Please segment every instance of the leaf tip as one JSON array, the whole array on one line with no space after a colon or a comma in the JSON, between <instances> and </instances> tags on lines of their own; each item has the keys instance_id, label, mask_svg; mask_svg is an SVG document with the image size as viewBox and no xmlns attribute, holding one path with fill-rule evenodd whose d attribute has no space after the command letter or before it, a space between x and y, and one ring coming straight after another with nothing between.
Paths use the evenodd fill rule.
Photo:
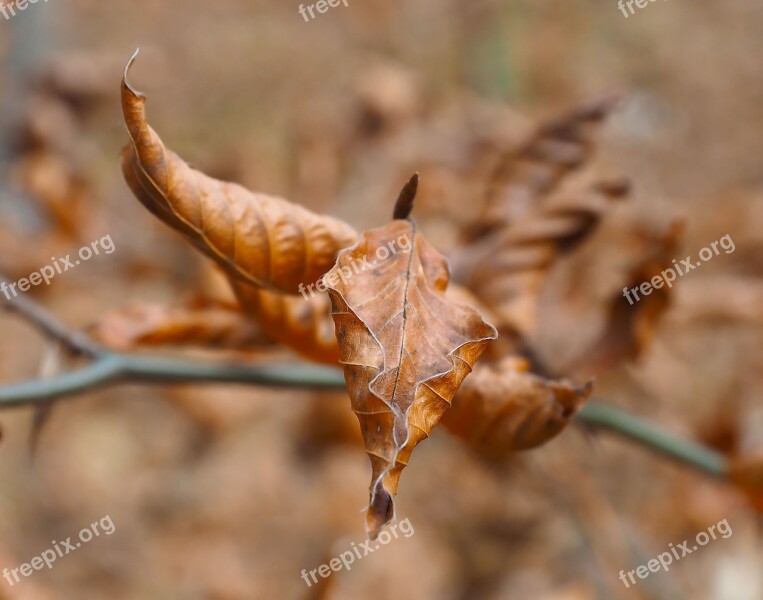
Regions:
<instances>
[{"instance_id":1,"label":"leaf tip","mask_svg":"<svg viewBox=\"0 0 763 600\"><path fill-rule=\"evenodd\" d=\"M408 218L413 208L414 202L417 192L419 180L419 173L415 172L409 180L403 187L396 202L393 214L393 219L399 219L404 220Z\"/></svg>"},{"instance_id":2,"label":"leaf tip","mask_svg":"<svg viewBox=\"0 0 763 600\"><path fill-rule=\"evenodd\" d=\"M382 530L387 523L394 519L394 501L390 493L385 488L380 478L375 485L372 492L366 516L366 530L371 540L376 540Z\"/></svg>"},{"instance_id":3,"label":"leaf tip","mask_svg":"<svg viewBox=\"0 0 763 600\"><path fill-rule=\"evenodd\" d=\"M128 80L129 72L137 57L141 49L138 46L128 61L124 69L122 82L124 87L134 96L138 98L145 98L144 94L132 87Z\"/></svg>"}]
</instances>

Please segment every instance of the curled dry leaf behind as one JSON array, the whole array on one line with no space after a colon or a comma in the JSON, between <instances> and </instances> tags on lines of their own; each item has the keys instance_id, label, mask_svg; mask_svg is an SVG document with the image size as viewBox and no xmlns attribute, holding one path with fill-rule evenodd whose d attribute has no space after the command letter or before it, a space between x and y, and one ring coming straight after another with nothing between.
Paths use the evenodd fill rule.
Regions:
<instances>
[{"instance_id":1,"label":"curled dry leaf behind","mask_svg":"<svg viewBox=\"0 0 763 600\"><path fill-rule=\"evenodd\" d=\"M538 298L549 271L558 259L588 238L611 208L614 201L624 198L630 188L624 180L596 181L580 192L569 194L535 208L512 224L458 251L453 257L454 278L475 293L486 305L497 313L499 330L517 331L527 336L537 325Z\"/></svg>"},{"instance_id":2,"label":"curled dry leaf behind","mask_svg":"<svg viewBox=\"0 0 763 600\"><path fill-rule=\"evenodd\" d=\"M181 232L200 250L215 260L232 276L259 287L271 288L291 294L297 294L299 284L308 284L315 281L333 266L337 252L355 241L357 234L348 224L331 217L318 215L283 199L251 192L236 184L214 179L192 168L173 152L167 149L157 134L146 122L145 97L130 86L127 80L128 71L134 60L134 55L125 69L121 87L121 95L123 114L131 142L123 149L121 158L123 175L134 194L149 211L173 228Z\"/></svg>"},{"instance_id":3,"label":"curled dry leaf behind","mask_svg":"<svg viewBox=\"0 0 763 600\"><path fill-rule=\"evenodd\" d=\"M293 296L257 288L240 281L230 280L236 296L244 312L258 322L263 331L272 339L290 348L300 355L315 362L337 365L339 358L339 352L334 332L334 324L330 315L330 303L326 294L318 294L306 300L301 296Z\"/></svg>"},{"instance_id":4,"label":"curled dry leaf behind","mask_svg":"<svg viewBox=\"0 0 763 600\"><path fill-rule=\"evenodd\" d=\"M108 313L99 319L90 332L92 337L110 348L121 350L129 350L141 346L166 346L171 345L194 346L210 346L235 349L244 349L267 344L267 338L255 322L242 313L237 306L205 298L197 298L167 306L144 304L130 305Z\"/></svg>"},{"instance_id":5,"label":"curled dry leaf behind","mask_svg":"<svg viewBox=\"0 0 763 600\"><path fill-rule=\"evenodd\" d=\"M497 332L472 308L445 299L449 276L446 260L425 240L411 221L395 220L387 226L365 232L357 244L339 254L336 265L325 277L330 296L342 363L353 408L359 419L366 449L372 464L372 478L366 528L373 539L394 515L393 497L397 490L400 475L416 445L427 437L449 406L454 395L490 340L497 338ZM391 247L404 236L410 240L408 252L395 253L368 269L353 274L351 264L361 264L367 258L380 256L379 251Z\"/></svg>"},{"instance_id":6,"label":"curled dry leaf behind","mask_svg":"<svg viewBox=\"0 0 763 600\"><path fill-rule=\"evenodd\" d=\"M526 361L512 357L508 357L494 365L478 365L471 376L467 378L456 397L450 410L445 413L442 423L453 434L484 455L501 457L514 452L540 446L559 434L570 422L592 393L592 383L579 387L566 380L548 380L528 372L528 365Z\"/></svg>"},{"instance_id":7,"label":"curled dry leaf behind","mask_svg":"<svg viewBox=\"0 0 763 600\"><path fill-rule=\"evenodd\" d=\"M472 240L510 225L536 207L537 202L546 197L573 171L582 167L592 156L595 146L595 134L598 127L619 102L618 96L610 95L588 101L565 114L541 124L532 135L519 149L506 153L499 158L492 177L489 182L482 214L472 233Z\"/></svg>"},{"instance_id":8,"label":"curled dry leaf behind","mask_svg":"<svg viewBox=\"0 0 763 600\"><path fill-rule=\"evenodd\" d=\"M599 327L589 326L589 330L598 332L598 338L587 344L581 339L575 356L556 365L566 373L595 372L612 367L620 361L637 359L651 343L661 318L671 305L670 288L653 289L650 295L644 297L635 305L631 305L623 295L620 282L632 289L671 266L672 257L678 255L679 244L683 236L685 227L683 221L675 220L662 231L655 231L650 227L646 229L634 228L618 240L625 247L632 237L638 243L639 251L628 252L629 259L623 266L623 271L618 278L618 285L605 300L600 309L604 310L605 318ZM578 314L573 317L579 326L587 321L583 315ZM572 282L566 289L575 289L576 282ZM574 257L578 263L583 262L584 257ZM569 272L578 272L574 266L570 266Z\"/></svg>"}]
</instances>

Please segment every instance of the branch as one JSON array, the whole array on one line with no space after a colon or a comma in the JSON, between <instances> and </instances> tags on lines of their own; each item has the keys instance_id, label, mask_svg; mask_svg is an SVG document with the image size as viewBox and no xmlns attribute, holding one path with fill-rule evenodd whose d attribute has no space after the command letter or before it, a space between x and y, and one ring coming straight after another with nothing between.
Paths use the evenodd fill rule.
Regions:
<instances>
[{"instance_id":1,"label":"branch","mask_svg":"<svg viewBox=\"0 0 763 600\"><path fill-rule=\"evenodd\" d=\"M640 418L608 405L594 401L587 404L577 415L577 420L592 427L609 431L631 440L657 453L682 463L687 464L715 477L727 479L729 472L728 461L725 456L706 446L682 438Z\"/></svg>"},{"instance_id":2,"label":"branch","mask_svg":"<svg viewBox=\"0 0 763 600\"><path fill-rule=\"evenodd\" d=\"M85 333L70 329L35 301L22 294L2 304L4 310L20 315L47 337L58 341L73 354L89 357L92 361L83 368L52 378L25 382L0 388L0 408L45 404L67 397L121 383L142 384L169 383L232 383L262 385L281 387L344 389L345 383L340 371L311 365L260 365L249 363L214 363L117 353L99 344ZM0 272L0 281L5 279Z\"/></svg>"},{"instance_id":3,"label":"branch","mask_svg":"<svg viewBox=\"0 0 763 600\"><path fill-rule=\"evenodd\" d=\"M60 399L122 383L143 384L217 383L258 385L282 388L345 389L345 382L341 370L304 364L213 363L190 360L125 354L113 352L98 344L85 334L70 330L43 308L30 299L19 296L4 306L21 315L48 336L60 341L73 353L89 356L93 362L81 369L50 379L36 380L0 388L0 409L25 405L42 405ZM594 428L606 430L636 442L649 449L672 459L692 466L715 477L724 478L728 477L728 464L724 456L701 444L683 439L647 421L601 402L589 402L577 415L577 421Z\"/></svg>"},{"instance_id":4,"label":"branch","mask_svg":"<svg viewBox=\"0 0 763 600\"><path fill-rule=\"evenodd\" d=\"M36 302L21 294L3 304L4 310L18 314L38 329L45 336L61 342L69 351L75 354L94 357L106 352L106 349L98 344L85 334L68 328ZM0 272L0 281L8 280Z\"/></svg>"},{"instance_id":5,"label":"branch","mask_svg":"<svg viewBox=\"0 0 763 600\"><path fill-rule=\"evenodd\" d=\"M198 361L134 355L106 352L99 355L91 364L78 370L55 378L25 382L0 388L0 408L37 404L41 404L122 383L138 384L175 383L217 383L258 385L282 388L344 389L345 383L341 372L335 369L304 365L276 364L260 365L249 363L207 363Z\"/></svg>"}]
</instances>

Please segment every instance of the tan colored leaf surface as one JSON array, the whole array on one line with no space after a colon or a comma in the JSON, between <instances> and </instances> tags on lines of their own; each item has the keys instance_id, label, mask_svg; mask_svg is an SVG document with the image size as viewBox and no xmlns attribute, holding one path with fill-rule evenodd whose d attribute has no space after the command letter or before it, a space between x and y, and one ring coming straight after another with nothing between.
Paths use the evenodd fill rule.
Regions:
<instances>
[{"instance_id":1,"label":"tan colored leaf surface","mask_svg":"<svg viewBox=\"0 0 763 600\"><path fill-rule=\"evenodd\" d=\"M112 349L127 350L140 346L184 345L209 346L239 349L265 344L267 339L260 327L236 306L203 298L167 306L143 304L132 305L104 315L92 329L91 336Z\"/></svg>"},{"instance_id":2,"label":"tan colored leaf surface","mask_svg":"<svg viewBox=\"0 0 763 600\"><path fill-rule=\"evenodd\" d=\"M280 198L251 192L236 184L214 179L192 168L173 152L167 149L146 120L145 97L127 83L127 73L132 61L126 67L121 88L123 114L130 138L130 144L123 149L121 158L123 175L134 194L147 209L170 226L184 234L199 249L214 259L231 274L254 285L276 289L288 293L297 293L299 285L312 283L333 266L337 252L355 241L357 234L350 226L337 219L318 215Z\"/></svg>"},{"instance_id":3,"label":"tan colored leaf surface","mask_svg":"<svg viewBox=\"0 0 763 600\"><path fill-rule=\"evenodd\" d=\"M324 294L319 294L306 300L301 296L291 296L268 290L259 289L239 281L231 280L232 285L243 310L257 321L264 332L272 339L290 348L302 356L316 362L335 365L339 362L339 351L334 333L334 323L331 317L329 298Z\"/></svg>"},{"instance_id":4,"label":"tan colored leaf surface","mask_svg":"<svg viewBox=\"0 0 763 600\"><path fill-rule=\"evenodd\" d=\"M451 302L445 298L449 275L446 261L424 238L410 221L396 220L385 227L365 232L356 245L340 253L336 265L326 276L343 367L353 408L359 419L366 449L372 464L372 478L366 528L373 539L394 515L393 497L397 490L400 475L416 445L427 436L449 406L453 396L489 342L497 333L473 308ZM399 248L407 246L410 250L383 257L396 240ZM377 263L369 268L353 269L365 259ZM406 236L410 243L400 243Z\"/></svg>"},{"instance_id":5,"label":"tan colored leaf surface","mask_svg":"<svg viewBox=\"0 0 763 600\"><path fill-rule=\"evenodd\" d=\"M520 359L509 357L495 365L479 365L457 393L452 407L445 415L442 422L449 431L483 454L498 457L517 451L533 448L543 444L555 437L567 426L591 394L592 387L590 383L582 387L577 387L567 380L548 380L528 372L526 363Z\"/></svg>"}]
</instances>

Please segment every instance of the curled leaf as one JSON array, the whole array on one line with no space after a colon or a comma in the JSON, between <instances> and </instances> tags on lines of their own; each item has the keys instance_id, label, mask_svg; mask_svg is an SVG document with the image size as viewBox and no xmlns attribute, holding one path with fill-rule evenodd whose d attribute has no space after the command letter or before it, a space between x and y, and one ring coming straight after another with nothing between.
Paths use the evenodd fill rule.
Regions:
<instances>
[{"instance_id":1,"label":"curled leaf","mask_svg":"<svg viewBox=\"0 0 763 600\"><path fill-rule=\"evenodd\" d=\"M257 321L264 332L272 339L290 348L302 356L316 362L337 365L339 358L339 352L334 331L334 324L330 314L330 301L324 293L306 299L301 296L291 296L268 290L256 288L239 281L232 280L231 283L243 310Z\"/></svg>"},{"instance_id":2,"label":"curled leaf","mask_svg":"<svg viewBox=\"0 0 763 600\"><path fill-rule=\"evenodd\" d=\"M526 363L510 357L495 365L479 365L457 393L451 409L445 415L442 422L449 431L478 451L489 456L498 457L517 451L533 448L544 444L564 430L591 394L592 388L591 382L579 388L566 380L549 380L528 372Z\"/></svg>"},{"instance_id":3,"label":"curled leaf","mask_svg":"<svg viewBox=\"0 0 763 600\"><path fill-rule=\"evenodd\" d=\"M579 245L590 236L614 202L623 198L629 192L625 181L596 181L581 192L558 198L556 202L544 204L516 222L462 249L453 257L454 277L473 292L483 302L500 316L499 327L523 333L533 330L537 322L537 300L548 273L558 259Z\"/></svg>"},{"instance_id":4,"label":"curled leaf","mask_svg":"<svg viewBox=\"0 0 763 600\"><path fill-rule=\"evenodd\" d=\"M585 368L590 371L610 367L622 360L635 360L648 347L656 333L661 318L670 306L670 289L663 287L644 297L635 305L630 304L619 289L609 300L606 317L600 336L569 368L576 370ZM645 251L635 258L626 273L625 288L634 288L671 266L672 257L676 255L685 228L683 222L675 221L665 230L649 236Z\"/></svg>"},{"instance_id":5,"label":"curled leaf","mask_svg":"<svg viewBox=\"0 0 763 600\"><path fill-rule=\"evenodd\" d=\"M534 133L518 150L505 154L498 163L489 184L485 206L475 233L478 237L513 224L517 219L536 207L538 200L550 194L568 174L583 166L593 154L595 145L595 130L619 102L619 97L611 95L590 100L567 113L540 125Z\"/></svg>"},{"instance_id":6,"label":"curled leaf","mask_svg":"<svg viewBox=\"0 0 763 600\"><path fill-rule=\"evenodd\" d=\"M427 436L449 406L453 396L496 332L473 308L450 301L445 296L449 275L446 261L417 231L414 222L396 220L385 227L365 232L357 244L339 254L336 265L325 277L330 296L340 354L353 409L359 419L367 453L372 463L372 478L366 528L373 539L394 515L393 497L397 490L400 475L416 445Z\"/></svg>"},{"instance_id":7,"label":"curled leaf","mask_svg":"<svg viewBox=\"0 0 763 600\"><path fill-rule=\"evenodd\" d=\"M196 298L191 300L167 306L144 304L131 305L109 313L99 319L90 332L92 337L112 349L127 350L142 346L188 345L222 347L239 349L265 344L267 339L256 323L236 306L206 298Z\"/></svg>"},{"instance_id":8,"label":"curled leaf","mask_svg":"<svg viewBox=\"0 0 763 600\"><path fill-rule=\"evenodd\" d=\"M251 192L236 184L214 179L192 168L173 152L167 149L157 134L146 122L145 97L131 87L127 80L127 74L135 56L125 68L121 89L122 108L131 143L123 149L121 158L123 175L134 194L149 211L173 228L181 232L200 250L214 259L231 274L256 286L273 288L288 293L296 293L299 285L314 282L333 265L337 252L355 241L357 234L350 226L337 219L318 215L280 198Z\"/></svg>"}]
</instances>

